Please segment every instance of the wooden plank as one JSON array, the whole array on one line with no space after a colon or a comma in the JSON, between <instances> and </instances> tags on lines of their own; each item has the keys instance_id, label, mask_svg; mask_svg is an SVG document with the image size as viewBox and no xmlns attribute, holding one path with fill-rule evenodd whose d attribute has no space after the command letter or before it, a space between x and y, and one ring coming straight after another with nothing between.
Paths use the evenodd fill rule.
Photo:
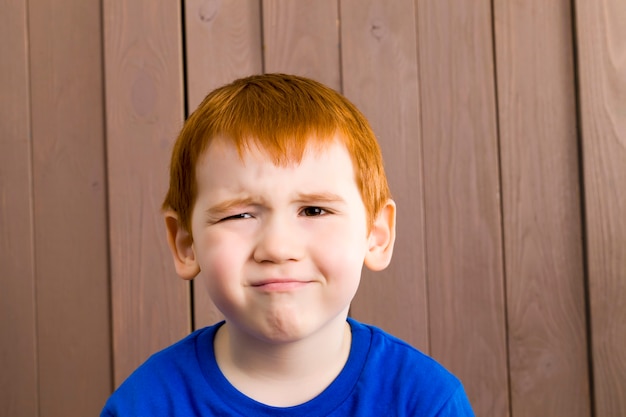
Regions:
<instances>
[{"instance_id":1,"label":"wooden plank","mask_svg":"<svg viewBox=\"0 0 626 417\"><path fill-rule=\"evenodd\" d=\"M104 17L106 93L106 120L108 164L114 353L114 378L116 387L142 362L152 353L180 339L190 331L190 291L188 283L177 278L166 242L164 223L160 208L168 183L168 168L172 144L182 125L184 108L183 101L181 37L181 11L179 2L166 2L109 0L103 3Z\"/></svg>"},{"instance_id":2,"label":"wooden plank","mask_svg":"<svg viewBox=\"0 0 626 417\"><path fill-rule=\"evenodd\" d=\"M417 66L416 25L413 2L408 0L390 2L353 0L341 2L341 22L343 91L364 113L369 120L381 144L391 190L398 207L397 220L397 236L392 264L385 271L375 274L365 271L357 297L352 306L352 314L355 318L375 324L428 353L428 326L425 272L421 136L419 120L420 108Z\"/></svg>"},{"instance_id":3,"label":"wooden plank","mask_svg":"<svg viewBox=\"0 0 626 417\"><path fill-rule=\"evenodd\" d=\"M298 1L282 0L263 0L263 25L264 69L266 73L277 72L283 72L297 74L315 79L337 90L341 88L339 53L338 0L302 0Z\"/></svg>"},{"instance_id":4,"label":"wooden plank","mask_svg":"<svg viewBox=\"0 0 626 417\"><path fill-rule=\"evenodd\" d=\"M571 11L569 1L545 2L540 0L521 2L498 0L495 4L495 33L498 76L498 90L507 294L512 415L517 417L545 415L554 416L591 416L588 376L582 231L580 201L576 109Z\"/></svg>"},{"instance_id":5,"label":"wooden plank","mask_svg":"<svg viewBox=\"0 0 626 417\"><path fill-rule=\"evenodd\" d=\"M97 415L111 389L110 315L109 310L106 202L103 136L102 42L100 28L100 1L71 0L60 3L48 0L31 0L29 8L33 161L36 289L40 402L40 416L60 416Z\"/></svg>"},{"instance_id":6,"label":"wooden plank","mask_svg":"<svg viewBox=\"0 0 626 417\"><path fill-rule=\"evenodd\" d=\"M261 8L258 0L234 0L226 2L208 2L200 0L190 0L185 2L186 63L187 81L187 100L189 111L193 111L209 92L238 78L261 73L263 69L261 15Z\"/></svg>"},{"instance_id":7,"label":"wooden plank","mask_svg":"<svg viewBox=\"0 0 626 417\"><path fill-rule=\"evenodd\" d=\"M471 3L459 0L418 1L418 47L423 145L427 276L431 354L461 378L478 416L505 416L509 414L508 393L500 200L492 36L491 3L486 0Z\"/></svg>"},{"instance_id":8,"label":"wooden plank","mask_svg":"<svg viewBox=\"0 0 626 417\"><path fill-rule=\"evenodd\" d=\"M621 0L607 0L592 2L578 0L575 4L578 47L579 88L584 174L587 255L593 363L595 415L600 416L626 415L626 318L626 91L626 68L624 58L626 54L626 4Z\"/></svg>"},{"instance_id":9,"label":"wooden plank","mask_svg":"<svg viewBox=\"0 0 626 417\"><path fill-rule=\"evenodd\" d=\"M38 394L36 348L35 288L32 208L32 180L29 93L28 82L29 71L28 52L27 10L24 2L2 0L0 4L0 46L0 110L0 141L0 288L0 332L2 336L0 347L0 415L22 417L38 416Z\"/></svg>"},{"instance_id":10,"label":"wooden plank","mask_svg":"<svg viewBox=\"0 0 626 417\"><path fill-rule=\"evenodd\" d=\"M244 76L261 73L263 69L262 58L262 43L260 2L256 0L236 0L225 2L208 2L200 0L190 0L185 2L186 61L187 79L187 100L189 112L193 111L207 94L214 89ZM214 323L223 317L210 300L205 285L197 280L193 284L194 308L194 328L198 328Z\"/></svg>"}]
</instances>

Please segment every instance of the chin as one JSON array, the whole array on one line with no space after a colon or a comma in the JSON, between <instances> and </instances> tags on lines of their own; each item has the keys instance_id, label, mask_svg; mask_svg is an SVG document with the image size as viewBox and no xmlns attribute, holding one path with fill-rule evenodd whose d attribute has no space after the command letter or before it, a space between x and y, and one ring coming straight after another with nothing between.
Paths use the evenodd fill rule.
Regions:
<instances>
[{"instance_id":1,"label":"chin","mask_svg":"<svg viewBox=\"0 0 626 417\"><path fill-rule=\"evenodd\" d=\"M280 344L296 342L304 338L310 333L311 329L307 329L307 326L295 317L287 317L273 316L266 319L259 327L260 335L266 342Z\"/></svg>"},{"instance_id":2,"label":"chin","mask_svg":"<svg viewBox=\"0 0 626 417\"><path fill-rule=\"evenodd\" d=\"M257 327L260 338L267 343L278 344L284 344L293 343L307 339L314 335L328 331L333 332L333 329L344 329L347 312L344 316L342 313L327 320L319 318L310 318L310 320L305 317L294 314L286 315L275 315L268 317Z\"/></svg>"}]
</instances>

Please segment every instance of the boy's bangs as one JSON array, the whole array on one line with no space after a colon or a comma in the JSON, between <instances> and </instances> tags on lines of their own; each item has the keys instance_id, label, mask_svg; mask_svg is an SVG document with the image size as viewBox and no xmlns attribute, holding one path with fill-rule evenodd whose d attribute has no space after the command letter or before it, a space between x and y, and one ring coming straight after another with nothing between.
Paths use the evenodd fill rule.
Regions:
<instances>
[{"instance_id":1,"label":"boy's bangs","mask_svg":"<svg viewBox=\"0 0 626 417\"><path fill-rule=\"evenodd\" d=\"M262 96L251 87L242 90L227 107L221 109L223 113L212 119L220 122L212 130L213 135L227 138L233 142L241 156L252 148L262 151L277 165L283 165L300 162L306 148L322 149L328 144L335 140L339 125L336 111L320 100L315 100L310 96L282 94L268 97L266 91Z\"/></svg>"},{"instance_id":2,"label":"boy's bangs","mask_svg":"<svg viewBox=\"0 0 626 417\"><path fill-rule=\"evenodd\" d=\"M311 129L312 130L292 131L285 130L281 132L273 131L266 132L260 131L246 131L246 133L225 133L218 136L227 138L232 141L237 149L239 155L241 159L250 151L259 151L270 159L276 166L285 166L293 164L299 164L304 156L305 151L312 151L316 152L324 149L337 138L334 131L328 130L321 132Z\"/></svg>"}]
</instances>

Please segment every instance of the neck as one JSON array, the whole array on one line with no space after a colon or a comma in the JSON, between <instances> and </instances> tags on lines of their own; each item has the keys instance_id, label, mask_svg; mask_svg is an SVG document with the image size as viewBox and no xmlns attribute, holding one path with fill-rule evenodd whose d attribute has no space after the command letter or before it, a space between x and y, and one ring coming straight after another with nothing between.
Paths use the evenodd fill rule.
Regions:
<instances>
[{"instance_id":1,"label":"neck","mask_svg":"<svg viewBox=\"0 0 626 417\"><path fill-rule=\"evenodd\" d=\"M290 406L300 404L313 398L323 391L340 373L348 359L351 343L351 332L344 315L334 320L315 333L301 340L282 343L273 343L258 339L247 333L239 331L236 327L226 323L219 330L215 340L215 352L218 365L231 384L248 396L260 402L275 406Z\"/></svg>"}]
</instances>

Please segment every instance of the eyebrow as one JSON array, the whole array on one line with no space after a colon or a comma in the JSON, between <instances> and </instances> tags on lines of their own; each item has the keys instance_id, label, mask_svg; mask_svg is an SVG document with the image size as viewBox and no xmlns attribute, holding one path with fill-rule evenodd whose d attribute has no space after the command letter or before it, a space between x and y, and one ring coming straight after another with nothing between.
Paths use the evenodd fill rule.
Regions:
<instances>
[{"instance_id":1,"label":"eyebrow","mask_svg":"<svg viewBox=\"0 0 626 417\"><path fill-rule=\"evenodd\" d=\"M320 193L306 193L298 194L296 201L303 203L319 202L322 203L344 203L345 201L343 198L336 194L328 192L324 192Z\"/></svg>"},{"instance_id":2,"label":"eyebrow","mask_svg":"<svg viewBox=\"0 0 626 417\"><path fill-rule=\"evenodd\" d=\"M235 198L222 201L206 209L205 212L208 214L218 214L225 213L231 210L236 207L241 207L255 205L259 204L258 200L251 197L245 197L243 198Z\"/></svg>"},{"instance_id":3,"label":"eyebrow","mask_svg":"<svg viewBox=\"0 0 626 417\"><path fill-rule=\"evenodd\" d=\"M259 198L249 197L243 197L224 200L206 209L205 213L212 216L220 215L228 212L237 207L243 207L258 206L262 204L261 200ZM323 192L319 193L302 193L298 194L294 201L301 204L326 203L346 203L343 198L336 194L328 192Z\"/></svg>"}]
</instances>

